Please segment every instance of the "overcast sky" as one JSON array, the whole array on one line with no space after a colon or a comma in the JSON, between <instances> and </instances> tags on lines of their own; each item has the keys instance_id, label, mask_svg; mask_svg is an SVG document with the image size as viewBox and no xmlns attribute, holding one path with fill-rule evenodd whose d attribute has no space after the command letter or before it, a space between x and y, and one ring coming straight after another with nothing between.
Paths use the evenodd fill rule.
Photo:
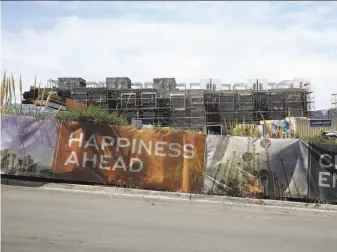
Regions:
<instances>
[{"instance_id":1,"label":"overcast sky","mask_svg":"<svg viewBox=\"0 0 337 252\"><path fill-rule=\"evenodd\" d=\"M47 79L62 76L80 76L87 80L105 80L105 76L128 76L133 81L150 81L155 77L175 77L178 82L208 78L219 78L224 83L242 82L248 79L263 78L272 82L296 78L305 78L310 79L315 90L316 109L330 108L330 95L337 91L337 2L107 2L1 2L1 69L23 77L25 89L32 85L36 73L44 84Z\"/></svg>"}]
</instances>

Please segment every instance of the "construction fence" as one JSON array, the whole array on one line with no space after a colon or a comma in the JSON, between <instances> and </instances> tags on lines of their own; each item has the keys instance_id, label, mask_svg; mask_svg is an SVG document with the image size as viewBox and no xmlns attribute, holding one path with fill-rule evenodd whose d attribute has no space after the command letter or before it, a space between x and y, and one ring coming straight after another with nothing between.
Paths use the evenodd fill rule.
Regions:
<instances>
[{"instance_id":1,"label":"construction fence","mask_svg":"<svg viewBox=\"0 0 337 252\"><path fill-rule=\"evenodd\" d=\"M108 185L118 185L136 188L222 195L259 198L265 197L274 199L295 198L331 201L337 201L337 145L326 145L307 142L297 139L271 139L198 134L194 132L157 129L138 128L130 126L117 126L70 122L62 122L52 119L40 119L28 116L11 114L1 114L1 173L4 174L47 178L86 182Z\"/></svg>"}]
</instances>

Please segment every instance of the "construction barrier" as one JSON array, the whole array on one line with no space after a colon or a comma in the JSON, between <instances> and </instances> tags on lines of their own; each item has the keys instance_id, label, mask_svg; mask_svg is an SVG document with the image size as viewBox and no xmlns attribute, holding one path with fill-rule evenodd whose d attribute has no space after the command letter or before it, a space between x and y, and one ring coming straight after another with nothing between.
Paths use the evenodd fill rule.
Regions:
<instances>
[{"instance_id":1,"label":"construction barrier","mask_svg":"<svg viewBox=\"0 0 337 252\"><path fill-rule=\"evenodd\" d=\"M2 115L1 157L3 161L1 165L1 173L33 176L52 177L50 178L94 182L103 184L124 185L140 188L146 188L187 192L201 192L203 185L204 152L206 136L195 133L169 130L140 129L129 126L120 126L98 125L74 122L70 123L60 123L51 119L38 119L31 117L16 115Z\"/></svg>"},{"instance_id":2,"label":"construction barrier","mask_svg":"<svg viewBox=\"0 0 337 252\"><path fill-rule=\"evenodd\" d=\"M73 122L61 123L52 119L40 119L28 116L10 114L1 116L1 173L6 174L39 177L113 185L121 185L139 188L247 197L294 198L304 198L331 201L337 201L337 168L336 164L337 152L337 145L329 145L310 143L297 139L279 139L205 135L192 132L171 130L141 129L129 126L115 126Z\"/></svg>"}]
</instances>

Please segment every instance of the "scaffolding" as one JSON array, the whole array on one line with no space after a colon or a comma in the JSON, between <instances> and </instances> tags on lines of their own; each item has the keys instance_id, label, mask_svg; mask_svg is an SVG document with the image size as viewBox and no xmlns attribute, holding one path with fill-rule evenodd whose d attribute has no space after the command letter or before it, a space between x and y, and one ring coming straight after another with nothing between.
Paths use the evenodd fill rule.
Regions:
<instances>
[{"instance_id":1,"label":"scaffolding","mask_svg":"<svg viewBox=\"0 0 337 252\"><path fill-rule=\"evenodd\" d=\"M134 120L141 120L143 125L157 125L163 127L186 128L192 128L203 129L206 123L205 117L204 90L175 90L168 92L162 90L145 88L141 89L116 89L96 88L86 89L81 88L74 89L69 98L75 101L79 101L89 105L94 105L99 106L109 113L113 112L117 112L124 115L130 124Z\"/></svg>"},{"instance_id":2,"label":"scaffolding","mask_svg":"<svg viewBox=\"0 0 337 252\"><path fill-rule=\"evenodd\" d=\"M331 107L328 113L329 117L332 118L337 118L337 93L335 93L331 95Z\"/></svg>"},{"instance_id":3,"label":"scaffolding","mask_svg":"<svg viewBox=\"0 0 337 252\"><path fill-rule=\"evenodd\" d=\"M174 78L156 78L153 82L139 83L132 83L130 79L126 77L107 78L106 82L88 82L84 88L82 78L71 78L71 83L76 87L68 88L68 81L64 78L59 79L66 88L59 88L55 90L62 103L67 98L81 102L87 105L97 105L109 113L116 112L124 115L130 124L135 120L141 121L143 125L156 125L164 127L203 129L222 134L231 123L259 124L260 120L281 120L288 116L306 116L312 108L313 100L313 93L309 82L284 81L278 84L270 83L266 80L262 81L257 80L250 83L222 84L218 81L216 85L212 79L203 83L206 89L199 83L183 83L175 84ZM24 94L28 103L34 101L37 92L29 91ZM220 89L214 90L215 85ZM52 85L56 85L54 81Z\"/></svg>"},{"instance_id":4,"label":"scaffolding","mask_svg":"<svg viewBox=\"0 0 337 252\"><path fill-rule=\"evenodd\" d=\"M300 90L296 88L289 88L284 91L284 95L285 101L286 107L285 105L287 115L285 116L291 117L289 116L296 117L303 117L305 112L303 108L303 104L305 99L305 93Z\"/></svg>"},{"instance_id":5,"label":"scaffolding","mask_svg":"<svg viewBox=\"0 0 337 252\"><path fill-rule=\"evenodd\" d=\"M268 115L268 111L267 94L268 94L266 90L262 90L262 91L255 92L254 97L254 105L253 120L254 122L258 122L265 119L269 118Z\"/></svg>"},{"instance_id":6,"label":"scaffolding","mask_svg":"<svg viewBox=\"0 0 337 252\"><path fill-rule=\"evenodd\" d=\"M335 93L331 95L331 109L337 109L337 93Z\"/></svg>"},{"instance_id":7,"label":"scaffolding","mask_svg":"<svg viewBox=\"0 0 337 252\"><path fill-rule=\"evenodd\" d=\"M244 123L249 122L247 123L251 123L253 122L254 102L254 94L252 91L248 90L238 90L236 93L237 100L236 107L237 105L238 115L238 121Z\"/></svg>"},{"instance_id":8,"label":"scaffolding","mask_svg":"<svg viewBox=\"0 0 337 252\"><path fill-rule=\"evenodd\" d=\"M307 80L303 83L301 83L306 92L305 91L305 95L304 102L305 100L305 105L307 112L315 111L315 101L314 90L312 86L311 85L310 81Z\"/></svg>"},{"instance_id":9,"label":"scaffolding","mask_svg":"<svg viewBox=\"0 0 337 252\"><path fill-rule=\"evenodd\" d=\"M274 119L285 118L286 116L286 109L284 96L283 89L271 89L273 90L269 90L267 94L267 105L268 109L267 114L267 118L276 118Z\"/></svg>"},{"instance_id":10,"label":"scaffolding","mask_svg":"<svg viewBox=\"0 0 337 252\"><path fill-rule=\"evenodd\" d=\"M47 80L47 84L46 88L52 88L50 89L54 88L58 88L59 86L58 85L58 81L57 80L49 79Z\"/></svg>"}]
</instances>

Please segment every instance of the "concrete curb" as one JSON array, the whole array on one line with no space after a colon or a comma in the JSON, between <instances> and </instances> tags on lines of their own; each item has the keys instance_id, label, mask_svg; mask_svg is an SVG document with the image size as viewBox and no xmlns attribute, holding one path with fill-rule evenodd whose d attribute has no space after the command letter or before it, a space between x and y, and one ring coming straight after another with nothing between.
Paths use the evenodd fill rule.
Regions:
<instances>
[{"instance_id":1,"label":"concrete curb","mask_svg":"<svg viewBox=\"0 0 337 252\"><path fill-rule=\"evenodd\" d=\"M51 183L38 182L9 179L5 179L1 178L1 184L19 186L34 187L48 190L65 191L100 194L115 196L123 196L138 197L151 199L181 200L199 202L225 204L237 205L254 206L260 206L276 208L283 208L316 211L330 211L337 212L337 205L324 204L295 202L275 200L257 199L242 198L210 195L195 194L172 192L167 192L136 189L99 186L71 184Z\"/></svg>"}]
</instances>

